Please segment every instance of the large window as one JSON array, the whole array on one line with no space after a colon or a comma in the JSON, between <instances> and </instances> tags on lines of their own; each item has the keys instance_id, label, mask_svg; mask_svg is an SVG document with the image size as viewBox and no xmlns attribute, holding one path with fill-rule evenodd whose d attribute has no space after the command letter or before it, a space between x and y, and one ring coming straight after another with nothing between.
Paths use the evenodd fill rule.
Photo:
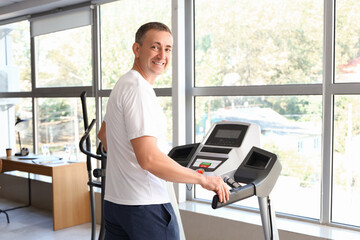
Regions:
<instances>
[{"instance_id":1,"label":"large window","mask_svg":"<svg viewBox=\"0 0 360 240\"><path fill-rule=\"evenodd\" d=\"M44 34L35 38L36 42L36 56L37 76L36 87L51 87L88 86L92 85L92 79L91 36L91 29L89 25L84 27L76 28L53 33Z\"/></svg>"},{"instance_id":2,"label":"large window","mask_svg":"<svg viewBox=\"0 0 360 240\"><path fill-rule=\"evenodd\" d=\"M36 95L34 99L36 114L36 125L37 134L35 138L36 148L35 152L39 154L48 155L54 155L62 158L66 160L75 160L84 159L85 155L80 153L78 144L84 130L83 117L82 109L80 99L80 93L81 89L74 87L85 87L93 85L93 74L92 27L90 19L91 13L89 8L81 8L66 11L62 14L48 15L31 20L32 36L34 40L35 89ZM89 123L95 117L95 98L88 98L87 101ZM95 131L93 131L91 137L93 148L95 145ZM82 90L90 90L86 88Z\"/></svg>"},{"instance_id":3,"label":"large window","mask_svg":"<svg viewBox=\"0 0 360 240\"><path fill-rule=\"evenodd\" d=\"M25 21L21 21L15 23L0 25L0 94L5 93L10 94L18 92L27 92L32 90L31 80L30 55L30 31L29 22ZM0 149L1 156L5 155L5 148L12 148L14 152L20 152L20 147L19 138L23 147L27 147L31 150L33 150L32 126L32 110L31 99L18 96L13 97L0 97L0 125L4 127L1 132L2 136L0 143L1 151ZM25 128L20 131L15 130L15 125L17 117L26 120Z\"/></svg>"},{"instance_id":4,"label":"large window","mask_svg":"<svg viewBox=\"0 0 360 240\"><path fill-rule=\"evenodd\" d=\"M37 153L44 155L54 155L62 158L66 160L74 160L83 159L84 155L80 154L78 145L81 137L84 132L83 116L80 98L37 98L38 120L37 124L38 130L38 145ZM94 105L94 99L89 98L87 99L88 113L88 117L90 121L95 118ZM93 145L95 138L95 131L92 131L93 136L92 141Z\"/></svg>"},{"instance_id":5,"label":"large window","mask_svg":"<svg viewBox=\"0 0 360 240\"><path fill-rule=\"evenodd\" d=\"M0 92L13 92L30 91L32 86L31 85L30 52L30 29L28 21L23 21L15 23L0 26Z\"/></svg>"},{"instance_id":6,"label":"large window","mask_svg":"<svg viewBox=\"0 0 360 240\"><path fill-rule=\"evenodd\" d=\"M322 82L323 12L323 1L269 0L254 1L248 0L241 1L235 0L226 1L212 0L195 0L195 74L196 86L223 86L246 85L260 85L318 83Z\"/></svg>"},{"instance_id":7,"label":"large window","mask_svg":"<svg viewBox=\"0 0 360 240\"><path fill-rule=\"evenodd\" d=\"M360 5L358 1L354 0L347 0L345 1L336 1L336 44L335 48L336 52L335 65L336 74L335 79L336 83L353 82L360 82L360 42L359 38L360 34L360 27L358 23L360 20L360 15L358 14L360 10Z\"/></svg>"},{"instance_id":8,"label":"large window","mask_svg":"<svg viewBox=\"0 0 360 240\"><path fill-rule=\"evenodd\" d=\"M335 96L334 125L334 146L333 185L333 210L332 221L355 225L360 225L360 217L356 214L352 213L360 211L359 203L360 201L360 161L358 155L358 149L360 145L360 114L358 110L360 107L360 95L351 95L347 96Z\"/></svg>"},{"instance_id":9,"label":"large window","mask_svg":"<svg viewBox=\"0 0 360 240\"><path fill-rule=\"evenodd\" d=\"M111 89L120 76L131 69L134 60L132 49L135 33L139 26L150 21L159 21L165 23L171 28L171 1L164 0L152 1L139 0L135 1L125 0L104 4L91 8L86 6L71 8L65 11L49 14L40 14L40 16L30 17L30 21L22 21L9 24L0 25L0 92L16 92L8 97L0 97L0 108L1 120L7 120L6 124L9 128L6 135L8 140L1 144L1 150L10 147L15 148L18 141L13 135L16 117L27 118L27 130L21 134L23 146L30 148L30 152L47 155L55 155L68 160L82 159L84 155L79 153L78 141L84 131L82 111L79 95L85 89L88 94L88 114L89 122L94 118L102 119L101 115L105 112L106 101L110 92L105 89ZM161 92L159 100L168 119L167 139L170 147L172 146L172 108L171 91ZM168 69L156 83L155 87L171 87L172 81L171 65ZM91 133L92 145L96 142L96 126ZM18 98L20 91L28 91L27 98ZM93 51L96 42L101 51ZM102 95L96 99L95 90ZM25 99L28 107L22 107ZM100 28L99 34L92 35ZM101 35L101 39L95 38ZM99 78L103 80L101 85ZM97 68L102 65L102 69ZM139 4L142 8L138 9Z\"/></svg>"},{"instance_id":10,"label":"large window","mask_svg":"<svg viewBox=\"0 0 360 240\"><path fill-rule=\"evenodd\" d=\"M154 0L150 1L146 0L124 0L106 4L101 6L101 52L102 74L102 89L111 89L119 78L120 76L124 74L132 68L134 60L134 55L132 51L132 46L135 40L135 31L143 24L150 21L158 21L164 23L171 29L171 1L167 0ZM163 75L157 79L154 85L156 87L171 87L172 66L171 68L171 64Z\"/></svg>"},{"instance_id":11,"label":"large window","mask_svg":"<svg viewBox=\"0 0 360 240\"><path fill-rule=\"evenodd\" d=\"M257 123L261 129L261 147L276 154L284 168L272 195L276 200L276 211L311 218L320 219L322 132L322 97L312 89L306 88L306 84L317 85L323 83L323 3L319 1L250 1L212 1L195 0L194 10L195 14L195 27L194 31L195 47L195 85L199 87L214 86L217 90L212 89L212 97L195 97L195 138L198 143L214 122L226 120ZM207 192L195 186L195 198L211 199ZM236 203L248 207L259 207L255 198ZM231 91L231 96L224 95L228 86L235 86ZM256 85L262 88L251 88L252 96L245 88ZM206 95L206 90L202 92L202 95Z\"/></svg>"},{"instance_id":12,"label":"large window","mask_svg":"<svg viewBox=\"0 0 360 240\"><path fill-rule=\"evenodd\" d=\"M3 108L0 112L0 124L2 127L2 131L1 129L2 136L0 140L1 154L3 157L5 154L5 148L12 148L13 154L20 152L21 147L28 148L30 152L33 152L33 130L32 103L31 98L6 98L2 100L1 98L2 102L7 102L6 108ZM17 124L18 120L22 120L21 124Z\"/></svg>"},{"instance_id":13,"label":"large window","mask_svg":"<svg viewBox=\"0 0 360 240\"><path fill-rule=\"evenodd\" d=\"M360 79L360 27L357 23L360 19L358 12L360 11L360 5L359 1L349 0L344 1L336 1L335 36L335 60L334 67L335 73L334 80L334 117L334 127L332 157L333 155L332 176L332 212L331 219L333 222L344 223L350 225L360 226L360 217L353 212L359 212L359 208L358 203L360 199L360 163L357 152L360 142L360 127L359 123L360 119L359 111L360 95L360 90L358 86Z\"/></svg>"},{"instance_id":14,"label":"large window","mask_svg":"<svg viewBox=\"0 0 360 240\"><path fill-rule=\"evenodd\" d=\"M359 138L358 114L360 90L358 83L360 78L360 29L358 25L360 6L359 1L267 1L217 1L194 0L194 47L195 105L194 110L195 133L194 140L199 142L214 121L229 120L236 120L260 124L262 147L277 154L284 168L272 194L276 201L276 211L293 215L315 219L328 224L332 222L360 226L360 218L353 213L359 210L356 204L359 200L359 162L355 151ZM195 198L211 199L212 195L196 186ZM248 200L237 203L246 206L257 207L256 201Z\"/></svg>"}]
</instances>

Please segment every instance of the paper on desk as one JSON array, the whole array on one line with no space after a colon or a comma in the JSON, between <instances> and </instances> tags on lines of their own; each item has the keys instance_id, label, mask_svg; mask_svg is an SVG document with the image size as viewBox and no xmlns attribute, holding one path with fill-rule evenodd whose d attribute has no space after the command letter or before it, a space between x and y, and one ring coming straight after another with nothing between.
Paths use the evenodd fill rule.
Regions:
<instances>
[{"instance_id":1,"label":"paper on desk","mask_svg":"<svg viewBox=\"0 0 360 240\"><path fill-rule=\"evenodd\" d=\"M55 157L41 157L36 160L32 160L33 163L41 165L46 165L59 164L63 164L67 162L61 159L63 158Z\"/></svg>"},{"instance_id":2,"label":"paper on desk","mask_svg":"<svg viewBox=\"0 0 360 240\"><path fill-rule=\"evenodd\" d=\"M62 164L66 163L65 161L61 160L34 160L32 161L34 164L43 165L49 165L58 164Z\"/></svg>"}]
</instances>

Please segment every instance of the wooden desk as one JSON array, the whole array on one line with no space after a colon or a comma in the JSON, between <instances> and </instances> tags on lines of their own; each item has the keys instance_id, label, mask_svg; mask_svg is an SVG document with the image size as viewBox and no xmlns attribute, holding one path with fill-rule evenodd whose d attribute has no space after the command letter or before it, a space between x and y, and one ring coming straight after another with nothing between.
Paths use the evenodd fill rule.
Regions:
<instances>
[{"instance_id":1,"label":"wooden desk","mask_svg":"<svg viewBox=\"0 0 360 240\"><path fill-rule=\"evenodd\" d=\"M54 164L46 164L42 165L33 163L31 160L19 160L19 157L11 156L13 157L1 157L2 163L2 172L17 170L20 171L48 176L52 176L52 188L53 210L53 229L57 230L80 224L85 223L90 221L90 207L89 192L87 183L88 181L85 162ZM40 160L47 159L43 155ZM34 161L39 161L39 159L34 159Z\"/></svg>"}]
</instances>

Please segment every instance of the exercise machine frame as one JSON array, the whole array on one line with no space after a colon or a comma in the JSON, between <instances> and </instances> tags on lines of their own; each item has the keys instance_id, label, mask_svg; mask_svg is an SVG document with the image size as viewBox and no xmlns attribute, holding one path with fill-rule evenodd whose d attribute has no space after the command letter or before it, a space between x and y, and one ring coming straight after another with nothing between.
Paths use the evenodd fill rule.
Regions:
<instances>
[{"instance_id":1,"label":"exercise machine frame","mask_svg":"<svg viewBox=\"0 0 360 240\"><path fill-rule=\"evenodd\" d=\"M105 187L105 180L107 156L105 152L101 143L101 141L99 145L95 155L91 151L91 144L89 135L93 127L96 122L96 119L93 119L89 126L88 119L86 99L86 91L83 91L80 96L82 104L83 115L83 119L85 132L80 140L79 145L80 151L84 153L87 157L86 161L87 165L89 193L90 193L91 221L91 239L95 240L96 236L96 213L94 191L94 187L100 188L101 194L101 219L100 230L98 239L103 240L105 235L105 224L103 214ZM92 165L91 158L94 158L100 161L100 168L95 168L92 172ZM93 180L93 176L100 179L101 181ZM85 149L84 146L84 141L85 143Z\"/></svg>"}]
</instances>

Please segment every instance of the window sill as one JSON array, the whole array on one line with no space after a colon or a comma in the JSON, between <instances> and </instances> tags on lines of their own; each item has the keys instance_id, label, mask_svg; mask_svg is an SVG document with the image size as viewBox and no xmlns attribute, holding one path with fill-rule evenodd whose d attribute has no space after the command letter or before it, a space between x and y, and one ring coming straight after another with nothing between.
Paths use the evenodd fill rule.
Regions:
<instances>
[{"instance_id":1,"label":"window sill","mask_svg":"<svg viewBox=\"0 0 360 240\"><path fill-rule=\"evenodd\" d=\"M346 229L338 227L322 225L317 223L313 223L305 221L290 219L283 217L277 217L276 222L279 232L280 238L282 235L281 231L289 232L302 235L309 236L309 239L337 239L341 240L346 239L360 239L360 231ZM242 210L235 210L231 208L227 207L214 210L209 204L193 201L187 201L179 204L179 210L184 211L206 215L212 217L216 217L221 219L225 219L254 225L261 226L261 219L259 214L253 212Z\"/></svg>"}]
</instances>

